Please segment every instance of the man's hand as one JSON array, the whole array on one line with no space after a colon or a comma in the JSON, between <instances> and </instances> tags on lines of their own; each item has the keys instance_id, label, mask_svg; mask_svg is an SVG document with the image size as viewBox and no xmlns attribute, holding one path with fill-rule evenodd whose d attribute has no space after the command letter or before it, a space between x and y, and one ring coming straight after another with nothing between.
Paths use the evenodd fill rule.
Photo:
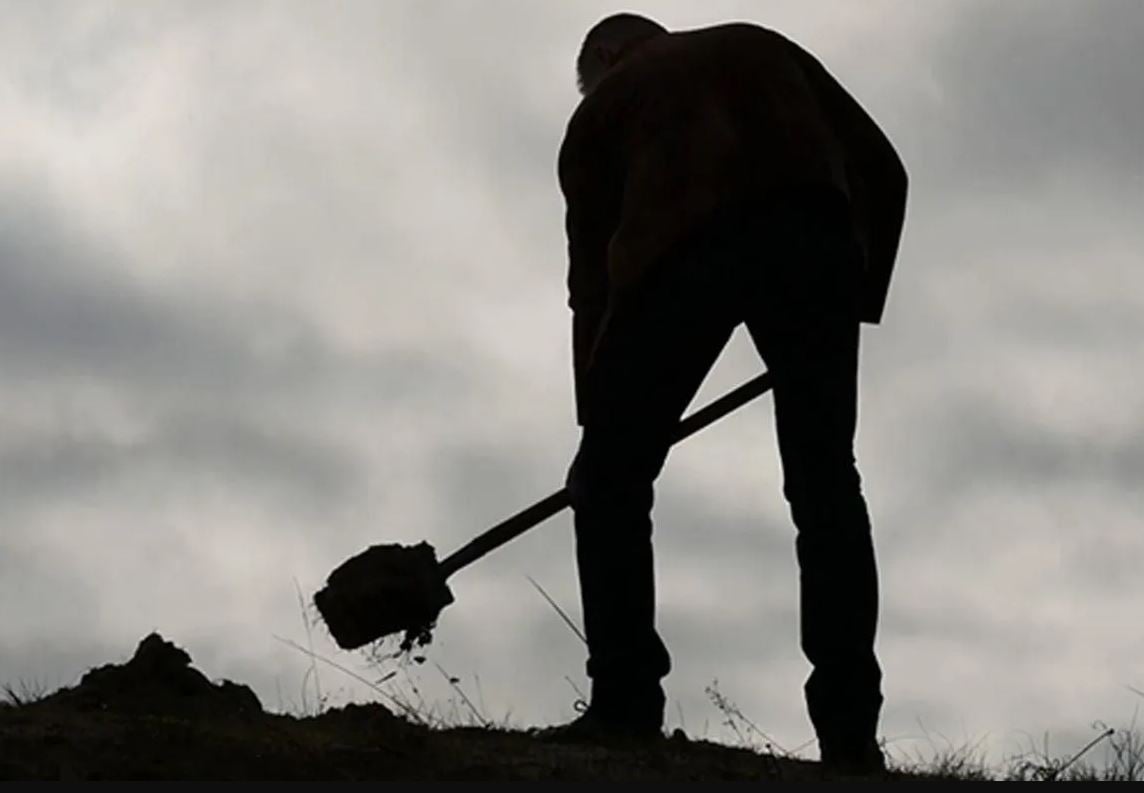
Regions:
<instances>
[{"instance_id":1,"label":"man's hand","mask_svg":"<svg viewBox=\"0 0 1144 793\"><path fill-rule=\"evenodd\" d=\"M565 479L565 486L568 492L570 502L574 509L577 502L578 479L577 476L577 467L579 459L579 453L577 453L569 467Z\"/></svg>"}]
</instances>

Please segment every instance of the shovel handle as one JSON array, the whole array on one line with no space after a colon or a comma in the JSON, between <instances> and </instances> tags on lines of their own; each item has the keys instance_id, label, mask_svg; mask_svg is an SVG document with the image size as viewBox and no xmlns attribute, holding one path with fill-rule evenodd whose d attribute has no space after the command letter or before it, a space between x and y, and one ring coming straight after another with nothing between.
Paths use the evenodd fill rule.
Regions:
<instances>
[{"instance_id":1,"label":"shovel handle","mask_svg":"<svg viewBox=\"0 0 1144 793\"><path fill-rule=\"evenodd\" d=\"M441 561L439 570L445 578L571 505L567 488L562 488L486 531ZM771 373L767 372L752 379L680 421L672 436L672 445L688 437L769 390L773 384Z\"/></svg>"}]
</instances>

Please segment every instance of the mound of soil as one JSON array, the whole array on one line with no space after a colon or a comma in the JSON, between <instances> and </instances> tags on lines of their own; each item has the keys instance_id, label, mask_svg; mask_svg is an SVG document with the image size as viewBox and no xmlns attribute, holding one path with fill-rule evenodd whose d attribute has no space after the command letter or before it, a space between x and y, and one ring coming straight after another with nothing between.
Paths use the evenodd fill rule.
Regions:
<instances>
[{"instance_id":1,"label":"mound of soil","mask_svg":"<svg viewBox=\"0 0 1144 793\"><path fill-rule=\"evenodd\" d=\"M262 705L250 687L228 681L213 683L202 673L191 666L189 653L153 632L140 642L132 658L124 665L108 664L91 670L83 676L78 686L62 690L47 698L44 703L83 711L108 710L123 714L162 714L189 717L221 717L262 714Z\"/></svg>"}]
</instances>

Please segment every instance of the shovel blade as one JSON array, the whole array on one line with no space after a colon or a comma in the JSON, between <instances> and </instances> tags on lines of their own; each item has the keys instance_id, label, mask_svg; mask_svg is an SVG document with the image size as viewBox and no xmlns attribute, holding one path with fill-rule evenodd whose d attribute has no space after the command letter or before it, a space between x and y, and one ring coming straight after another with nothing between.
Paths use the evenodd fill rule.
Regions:
<instances>
[{"instance_id":1,"label":"shovel blade","mask_svg":"<svg viewBox=\"0 0 1144 793\"><path fill-rule=\"evenodd\" d=\"M314 595L314 603L338 646L344 649L355 649L393 634L404 632L403 649L427 643L441 610L454 601L453 595L447 586L432 546L424 542L412 547L395 544L374 545L344 562L329 575L325 587Z\"/></svg>"}]
</instances>

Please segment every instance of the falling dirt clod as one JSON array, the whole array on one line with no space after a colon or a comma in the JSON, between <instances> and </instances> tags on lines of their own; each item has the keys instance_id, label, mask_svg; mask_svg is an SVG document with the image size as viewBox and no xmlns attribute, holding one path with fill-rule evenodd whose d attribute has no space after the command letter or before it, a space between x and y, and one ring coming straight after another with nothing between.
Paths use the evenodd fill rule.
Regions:
<instances>
[{"instance_id":1,"label":"falling dirt clod","mask_svg":"<svg viewBox=\"0 0 1144 793\"><path fill-rule=\"evenodd\" d=\"M344 562L329 575L325 587L314 595L314 603L336 642L343 649L355 649L383 637L404 632L401 649L406 652L431 641L431 632L442 609L454 601L453 595L447 586L433 547L424 541L414 546L394 544L375 545Z\"/></svg>"}]
</instances>

